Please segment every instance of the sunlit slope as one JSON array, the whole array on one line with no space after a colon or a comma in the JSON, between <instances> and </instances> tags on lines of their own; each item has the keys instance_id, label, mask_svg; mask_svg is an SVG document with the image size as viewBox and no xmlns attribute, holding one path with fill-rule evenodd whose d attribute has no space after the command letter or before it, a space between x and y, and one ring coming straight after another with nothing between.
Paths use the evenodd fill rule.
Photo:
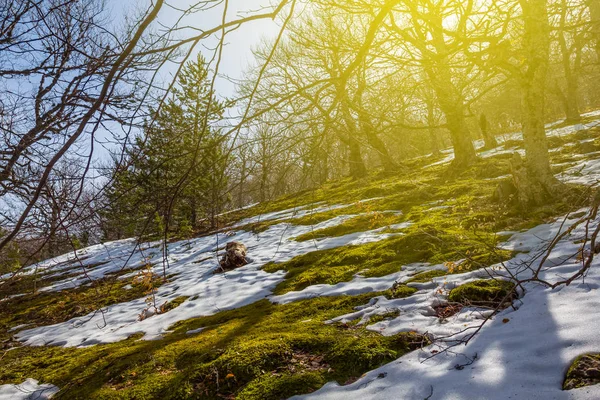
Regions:
<instances>
[{"instance_id":1,"label":"sunlit slope","mask_svg":"<svg viewBox=\"0 0 600 400\"><path fill-rule=\"evenodd\" d=\"M459 174L448 172L449 151L436 160L429 156L404 162L398 173L373 175L361 180L345 180L222 216L229 226L219 232L192 239L168 243L168 259L163 258L162 242L138 243L133 239L97 245L32 266L0 288L0 338L9 350L0 360L0 383L20 383L30 378L59 387L58 398L238 398L275 399L315 391L331 380L348 386L329 385L317 394L333 398L374 396L374 388L427 395L430 386L457 384L472 377L442 374L448 365L464 362L447 357L436 359L430 376L423 374L417 363L440 347L431 346L405 356L409 367L394 370L389 362L429 343L425 333L440 337L479 323L480 314L467 309L447 319L440 317L437 306L446 303L452 288L489 278L490 270L501 274L505 267L523 260L556 229L555 218L585 205L585 185L600 179L600 133L593 113L583 125L550 129L551 155L557 177L574 185L568 195L558 202L524 212L515 205L497 202L491 199L500 182L509 179L509 158L523 147L518 135L506 135L499 148L482 152L477 165ZM571 320L557 320L566 335L580 335L579 344L553 361L557 368L545 376L549 385L561 377L574 355L593 350L594 340L582 331L568 331ZM226 241L243 241L252 263L224 274L213 274ZM484 359L482 380L498 372L491 366L501 358ZM472 353L492 351L486 338L478 346ZM535 319L536 308L525 318L523 312L506 318ZM364 373L385 364L382 370L352 383ZM577 244L574 237L561 248L566 252ZM526 341L514 351L522 352L534 344ZM494 388L483 384L475 390L485 393ZM506 338L518 337L519 330L505 332ZM494 322L505 330L517 324L501 324L501 320ZM541 307L543 300L534 300L531 307ZM576 316L569 302L564 309ZM528 294L520 300L527 305Z\"/></svg>"}]
</instances>

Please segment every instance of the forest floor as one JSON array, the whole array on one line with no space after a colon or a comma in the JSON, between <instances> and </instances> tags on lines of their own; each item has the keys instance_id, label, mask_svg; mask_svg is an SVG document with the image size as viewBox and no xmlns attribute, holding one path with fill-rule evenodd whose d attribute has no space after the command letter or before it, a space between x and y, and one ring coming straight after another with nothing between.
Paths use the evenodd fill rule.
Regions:
<instances>
[{"instance_id":1,"label":"forest floor","mask_svg":"<svg viewBox=\"0 0 600 400\"><path fill-rule=\"evenodd\" d=\"M597 290L600 286L600 265L594 265L584 279L555 291L534 283L518 289L511 305L493 315L489 302L514 290L505 280L509 274L528 275L549 242L587 212L589 187L600 182L600 114L587 113L583 123L575 126L548 126L553 167L558 178L569 184L569 191L559 199L525 213L516 206L491 200L500 181L509 179L509 160L513 151L523 151L520 134L504 135L498 149L480 150L478 164L459 174L447 173L453 152L406 161L396 174L374 174L363 179L334 181L321 187L224 215L229 227L217 233L168 243L168 257L164 260L162 242L139 243L130 239L96 245L33 265L15 277L0 276L0 300L0 399L36 398L121 399L195 398L280 399L297 395L327 399L600 399L600 381L596 356L579 357L600 352ZM580 226L559 242L549 257L541 277L551 281L581 268L577 255L585 228ZM226 242L239 241L247 245L250 264L232 271L214 274ZM448 348L476 329L491 317L469 344Z\"/></svg>"}]
</instances>

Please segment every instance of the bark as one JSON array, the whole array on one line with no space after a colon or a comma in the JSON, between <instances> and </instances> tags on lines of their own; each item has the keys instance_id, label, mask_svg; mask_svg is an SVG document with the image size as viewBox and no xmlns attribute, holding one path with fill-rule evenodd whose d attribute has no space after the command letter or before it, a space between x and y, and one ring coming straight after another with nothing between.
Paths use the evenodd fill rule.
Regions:
<instances>
[{"instance_id":1,"label":"bark","mask_svg":"<svg viewBox=\"0 0 600 400\"><path fill-rule=\"evenodd\" d=\"M243 266L248 264L248 260L246 256L247 249L245 245L239 242L232 241L234 242L228 242L225 249L226 251L219 263L220 267L213 272L218 273L232 270Z\"/></svg>"},{"instance_id":2,"label":"bark","mask_svg":"<svg viewBox=\"0 0 600 400\"><path fill-rule=\"evenodd\" d=\"M375 150L380 161L385 171L393 171L397 170L397 165L393 160L386 147L383 141L378 137L372 124L366 119L362 121L361 128L367 139L368 144Z\"/></svg>"},{"instance_id":3,"label":"bark","mask_svg":"<svg viewBox=\"0 0 600 400\"><path fill-rule=\"evenodd\" d=\"M580 59L579 49L577 49L575 68L571 65L571 51L568 46L564 31L566 24L566 15L568 7L565 0L563 0L562 5L560 23L561 28L558 33L558 41L561 52L563 68L566 82L566 94L558 87L559 95L565 111L566 121L570 123L579 122L581 118L578 101L578 95L579 85L576 67Z\"/></svg>"},{"instance_id":4,"label":"bark","mask_svg":"<svg viewBox=\"0 0 600 400\"><path fill-rule=\"evenodd\" d=\"M473 145L471 135L464 116L464 109L462 103L458 99L454 103L449 97L439 102L442 110L446 116L447 127L450 133L454 149L455 157L454 162L455 166L460 168L468 166L474 163L477 158Z\"/></svg>"},{"instance_id":5,"label":"bark","mask_svg":"<svg viewBox=\"0 0 600 400\"><path fill-rule=\"evenodd\" d=\"M359 142L355 138L351 138L349 146L349 172L351 177L356 178L361 178L367 175L367 171L361 154Z\"/></svg>"},{"instance_id":6,"label":"bark","mask_svg":"<svg viewBox=\"0 0 600 400\"><path fill-rule=\"evenodd\" d=\"M268 196L267 192L268 190L268 169L263 163L261 170L261 174L259 190L260 201L261 203L266 201Z\"/></svg>"},{"instance_id":7,"label":"bark","mask_svg":"<svg viewBox=\"0 0 600 400\"><path fill-rule=\"evenodd\" d=\"M192 197L190 202L190 206L191 210L190 217L192 229L195 230L198 228L197 223L198 218L197 209L197 205L196 198Z\"/></svg>"},{"instance_id":8,"label":"bark","mask_svg":"<svg viewBox=\"0 0 600 400\"><path fill-rule=\"evenodd\" d=\"M51 212L50 230L49 234L48 245L48 254L52 257L59 255L59 245L57 235L58 225L60 216L60 212L56 203L54 199L52 199Z\"/></svg>"},{"instance_id":9,"label":"bark","mask_svg":"<svg viewBox=\"0 0 600 400\"><path fill-rule=\"evenodd\" d=\"M429 128L428 128L430 140L431 150L433 156L438 156L440 153L440 148L439 139L436 131L435 124L436 126L435 120L434 107L432 102L428 102L427 106L428 112L428 124Z\"/></svg>"},{"instance_id":10,"label":"bark","mask_svg":"<svg viewBox=\"0 0 600 400\"><path fill-rule=\"evenodd\" d=\"M362 158L360 143L358 137L358 131L356 127L354 118L353 118L348 105L346 96L345 95L340 103L342 116L348 132L349 160L349 172L351 177L356 178L361 178L367 175L366 167Z\"/></svg>"},{"instance_id":11,"label":"bark","mask_svg":"<svg viewBox=\"0 0 600 400\"><path fill-rule=\"evenodd\" d=\"M596 0L587 0L588 8L589 8L592 26L592 34L595 41L595 48L597 56L597 62L600 63L600 1Z\"/></svg>"},{"instance_id":12,"label":"bark","mask_svg":"<svg viewBox=\"0 0 600 400\"><path fill-rule=\"evenodd\" d=\"M555 90L557 94L564 111L565 115L565 123L576 123L581 121L581 117L578 105L577 92L574 93L573 90L569 90L569 86L567 83L567 93L564 92L557 83Z\"/></svg>"},{"instance_id":13,"label":"bark","mask_svg":"<svg viewBox=\"0 0 600 400\"><path fill-rule=\"evenodd\" d=\"M498 143L495 136L490 131L489 123L486 116L482 112L480 119L480 127L485 144L484 148L491 149L497 147Z\"/></svg>"},{"instance_id":14,"label":"bark","mask_svg":"<svg viewBox=\"0 0 600 400\"><path fill-rule=\"evenodd\" d=\"M396 164L390 155L384 143L377 134L374 126L367 111L363 105L363 94L367 86L364 68L358 73L358 87L354 102L357 105L359 130L364 134L370 147L372 147L376 152L381 164L386 172L398 170Z\"/></svg>"},{"instance_id":15,"label":"bark","mask_svg":"<svg viewBox=\"0 0 600 400\"><path fill-rule=\"evenodd\" d=\"M525 70L520 79L522 94L521 102L522 110L522 124L526 159L522 166L517 160L512 170L519 172L520 179L515 178L515 185L519 193L520 202L524 207L545 202L543 194L552 196L558 186L558 182L551 171L545 127L545 87L549 62L550 34L546 0L520 0L524 19ZM523 171L526 171L527 178L522 178L525 176Z\"/></svg>"},{"instance_id":16,"label":"bark","mask_svg":"<svg viewBox=\"0 0 600 400\"><path fill-rule=\"evenodd\" d=\"M454 162L455 167L462 168L473 164L477 157L472 141L471 135L466 122L464 100L452 82L450 72L448 67L442 63L435 68L426 68L427 72L437 96L440 107L446 118L446 125L450 133L452 144L454 148L455 157Z\"/></svg>"},{"instance_id":17,"label":"bark","mask_svg":"<svg viewBox=\"0 0 600 400\"><path fill-rule=\"evenodd\" d=\"M432 56L426 63L425 70L435 92L442 112L444 113L454 149L455 157L453 164L458 168L463 168L470 165L476 161L477 157L472 141L471 135L466 122L464 97L452 80L452 70L447 56L449 52L444 32L443 21L439 14L429 15L428 21L431 25L430 33L432 38L431 42L435 48L437 56ZM426 47L421 47L421 54L431 53L430 49Z\"/></svg>"}]
</instances>

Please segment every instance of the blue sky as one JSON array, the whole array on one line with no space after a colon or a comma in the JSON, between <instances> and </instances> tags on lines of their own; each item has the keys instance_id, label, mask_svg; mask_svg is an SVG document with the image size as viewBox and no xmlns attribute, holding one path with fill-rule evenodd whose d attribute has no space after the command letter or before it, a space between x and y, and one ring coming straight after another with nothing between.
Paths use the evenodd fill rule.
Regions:
<instances>
[{"instance_id":1,"label":"blue sky","mask_svg":"<svg viewBox=\"0 0 600 400\"><path fill-rule=\"evenodd\" d=\"M228 34L219 71L220 75L225 75L235 79L241 78L248 65L253 62L252 49L264 38L274 37L278 33L280 28L277 22L265 19L252 22L244 25L236 31ZM107 5L116 29L123 24L126 18L133 18L151 5L150 0L125 1L121 0L107 0ZM222 18L223 4L215 9L194 14L180 24L196 28L207 29L220 24ZM228 20L236 19L248 12L256 12L271 5L274 0L229 0ZM107 148L118 148L105 142L112 137L108 131L99 132L97 140L104 143L96 147L95 160L104 160L108 158ZM172 26L182 13L164 4L157 21L166 26ZM230 98L235 95L235 85L227 79L219 78L216 82L215 89L219 97ZM215 37L198 46L197 51L202 51L207 59L213 55L210 49L216 45L219 38ZM177 68L177 64L173 63L165 66L160 75L162 81L170 82ZM191 4L194 0L167 0L169 4L173 4L182 10ZM194 33L184 31L180 34L182 38ZM113 125L112 128L119 132L119 128Z\"/></svg>"},{"instance_id":2,"label":"blue sky","mask_svg":"<svg viewBox=\"0 0 600 400\"><path fill-rule=\"evenodd\" d=\"M263 37L274 37L280 28L276 22L269 20L259 20L247 24L227 35L227 40L220 68L220 73L236 78L240 78L243 72L252 60L251 49L258 44ZM130 15L136 15L136 10L145 9L150 5L150 0L125 1L121 0L108 0L107 4L117 23L123 21L123 16ZM235 19L246 13L259 10L270 5L277 0L229 0L228 20ZM205 29L216 26L221 22L223 5L214 9L195 14L185 20L182 24ZM168 0L157 17L160 23L170 26L179 18L180 12L167 5L171 4L182 9L196 2L195 0ZM234 93L234 86L226 80L220 79L217 83L217 92L224 97L231 97ZM212 52L203 46L214 46L218 38L213 38L197 49L209 57ZM163 77L167 78L174 72L175 66L167 67ZM185 32L180 35L185 38Z\"/></svg>"}]
</instances>

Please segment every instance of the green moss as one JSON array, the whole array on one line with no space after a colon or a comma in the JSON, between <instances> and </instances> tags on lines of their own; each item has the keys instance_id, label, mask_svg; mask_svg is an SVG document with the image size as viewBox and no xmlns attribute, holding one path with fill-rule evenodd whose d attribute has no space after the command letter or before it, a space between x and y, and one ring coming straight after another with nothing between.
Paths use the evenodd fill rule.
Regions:
<instances>
[{"instance_id":1,"label":"green moss","mask_svg":"<svg viewBox=\"0 0 600 400\"><path fill-rule=\"evenodd\" d=\"M393 287L383 292L383 295L390 299L404 298L409 296L417 292L417 288L410 287L400 283L395 283Z\"/></svg>"},{"instance_id":2,"label":"green moss","mask_svg":"<svg viewBox=\"0 0 600 400\"><path fill-rule=\"evenodd\" d=\"M77 349L46 347L23 347L11 350L3 356L0 383L16 383L30 377L62 387L58 398L105 399L206 398L277 399L314 390L331 379L342 383L403 354L422 342L414 333L385 337L358 327L349 330L322 322L351 311L377 294L391 298L409 296L417 290L404 285L397 285L383 293L311 299L284 305L274 305L265 300L237 309L178 323L163 340L138 342L139 337L113 344ZM287 270L286 280L276 287L277 294L303 289L312 284L348 281L358 273L367 277L388 275L413 262L439 263L462 260L461 271L484 267L510 258L513 254L496 248L498 239L495 232L531 227L568 211L584 199L583 190L575 187L559 200L524 213L511 205L490 202L490 198L498 184L493 178L510 173L506 155L479 160L472 168L456 173L445 166L420 169L436 160L425 158L406 161L404 170L392 175L374 174L360 180L345 179L220 217L220 223L226 224L263 213L309 205L343 204L347 207L284 220L291 224L312 225L340 215L362 214L338 227L315 232L319 235L336 236L387 225L388 221L372 225L372 216L382 214L387 210L398 210L405 214L397 220L413 222L401 235L375 243L311 252L280 264L271 263L264 266L265 271ZM0 331L30 320L39 325L62 321L100 306L146 296L142 285L126 291L123 282L113 281L115 288L98 297L90 287L59 293L29 295L1 303L0 314ZM487 283L482 286L472 284L453 290L450 297L487 304L503 294L512 291L512 287L492 287ZM13 285L12 293L25 293L35 279L42 285L48 284L43 277L24 278ZM445 272L437 270L416 275L411 281L426 281ZM281 221L265 221L245 228L260 232ZM301 357L320 360L315 368L307 367ZM185 332L201 327L205 329L192 336ZM173 308L185 299L181 298L167 305ZM566 155L552 153L553 162ZM367 202L360 200L382 196Z\"/></svg>"},{"instance_id":3,"label":"green moss","mask_svg":"<svg viewBox=\"0 0 600 400\"><path fill-rule=\"evenodd\" d=\"M381 321L393 319L399 316L400 314L401 313L397 310L393 310L395 311L391 311L381 314L380 314L370 317L369 322L369 324L374 324Z\"/></svg>"},{"instance_id":4,"label":"green moss","mask_svg":"<svg viewBox=\"0 0 600 400\"><path fill-rule=\"evenodd\" d=\"M343 330L323 322L353 309L369 300L373 294L319 298L282 305L275 305L266 300L233 310L221 312L215 315L181 322L172 327L173 332L160 340L146 341L133 338L118 343L79 349L69 349L54 347L20 347L5 354L0 372L0 383L20 382L29 376L61 387L57 398L82 399L92 398L101 399L206 398L229 397L252 399L275 399L312 391L328 381L335 380L342 383L420 346L422 338L412 332L387 337L365 330ZM186 335L187 330L205 327L199 334ZM302 358L319 361L315 364L303 362Z\"/></svg>"},{"instance_id":5,"label":"green moss","mask_svg":"<svg viewBox=\"0 0 600 400\"><path fill-rule=\"evenodd\" d=\"M489 279L485 280L478 280L461 285L451 290L447 299L451 302L477 306L494 307L498 306L502 302L510 304L514 296L514 283L502 280Z\"/></svg>"},{"instance_id":6,"label":"green moss","mask_svg":"<svg viewBox=\"0 0 600 400\"><path fill-rule=\"evenodd\" d=\"M236 398L240 400L247 399L273 399L277 400L287 398L299 393L309 393L318 389L327 382L322 373L316 372L304 372L296 373L285 372L279 373L265 374L253 381L240 391Z\"/></svg>"},{"instance_id":7,"label":"green moss","mask_svg":"<svg viewBox=\"0 0 600 400\"><path fill-rule=\"evenodd\" d=\"M600 383L600 354L593 353L591 354L585 354L577 357L573 362L567 371L563 385L563 389L568 390L593 385Z\"/></svg>"},{"instance_id":8,"label":"green moss","mask_svg":"<svg viewBox=\"0 0 600 400\"><path fill-rule=\"evenodd\" d=\"M176 308L189 298L189 296L179 296L174 299L168 302L161 306L161 312L167 312L171 310Z\"/></svg>"},{"instance_id":9,"label":"green moss","mask_svg":"<svg viewBox=\"0 0 600 400\"><path fill-rule=\"evenodd\" d=\"M352 233L366 231L399 223L405 219L402 216L397 214L381 212L367 212L367 213L351 218L338 225L309 232L295 238L296 241L304 241L329 237L336 237Z\"/></svg>"},{"instance_id":10,"label":"green moss","mask_svg":"<svg viewBox=\"0 0 600 400\"><path fill-rule=\"evenodd\" d=\"M462 266L463 270L478 269L510 258L512 253L495 248L495 235L474 234L451 225L444 229L443 224L438 218L428 215L425 220L406 230L404 235L391 238L374 243L355 246L346 246L334 249L311 252L294 258L286 263L269 263L262 268L268 272L287 270L286 279L276 287L275 294L281 294L291 291L298 291L315 284L333 284L351 280L357 272L366 277L384 276L401 270L402 265L418 262L429 262L436 264L452 260L466 259ZM487 238L491 243L483 242Z\"/></svg>"},{"instance_id":11,"label":"green moss","mask_svg":"<svg viewBox=\"0 0 600 400\"><path fill-rule=\"evenodd\" d=\"M443 270L435 269L437 270L432 270L419 273L415 275L408 280L407 279L407 283L412 282L416 282L423 283L431 281L434 277L444 276L448 274L448 270Z\"/></svg>"},{"instance_id":12,"label":"green moss","mask_svg":"<svg viewBox=\"0 0 600 400\"><path fill-rule=\"evenodd\" d=\"M131 289L124 288L128 282L119 280L115 277L108 277L103 279L96 280L93 285L64 290L60 292L41 292L31 293L5 301L0 302L0 331L6 334L0 334L1 339L9 336L5 333L12 327L23 324L29 324L30 327L48 325L63 322L76 317L82 316L99 309L111 305L143 297L148 294L148 287L139 283L133 283ZM161 285L162 280L156 280L151 283L155 288Z\"/></svg>"}]
</instances>

